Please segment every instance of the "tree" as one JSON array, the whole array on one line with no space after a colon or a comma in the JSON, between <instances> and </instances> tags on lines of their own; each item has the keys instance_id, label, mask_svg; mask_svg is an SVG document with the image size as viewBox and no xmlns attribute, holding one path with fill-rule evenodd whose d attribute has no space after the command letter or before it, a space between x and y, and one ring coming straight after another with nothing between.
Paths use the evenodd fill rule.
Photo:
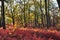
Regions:
<instances>
[{"instance_id":1,"label":"tree","mask_svg":"<svg viewBox=\"0 0 60 40\"><path fill-rule=\"evenodd\" d=\"M2 25L3 29L6 29L5 24L5 19L4 8L4 0L0 1L2 2L2 7L1 11L2 15L1 13L2 17Z\"/></svg>"}]
</instances>

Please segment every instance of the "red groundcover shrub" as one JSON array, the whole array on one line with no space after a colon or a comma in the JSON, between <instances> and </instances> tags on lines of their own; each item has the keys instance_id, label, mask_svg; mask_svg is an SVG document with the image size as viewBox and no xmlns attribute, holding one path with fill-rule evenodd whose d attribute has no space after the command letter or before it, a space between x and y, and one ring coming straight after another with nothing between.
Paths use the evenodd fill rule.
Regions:
<instances>
[{"instance_id":1,"label":"red groundcover shrub","mask_svg":"<svg viewBox=\"0 0 60 40\"><path fill-rule=\"evenodd\" d=\"M60 40L60 31L55 31L45 30L41 31L41 30L36 31L30 30L21 30L17 28L17 30L16 28L14 32L13 30L13 32L7 29L6 30L2 29L0 29L0 40Z\"/></svg>"}]
</instances>

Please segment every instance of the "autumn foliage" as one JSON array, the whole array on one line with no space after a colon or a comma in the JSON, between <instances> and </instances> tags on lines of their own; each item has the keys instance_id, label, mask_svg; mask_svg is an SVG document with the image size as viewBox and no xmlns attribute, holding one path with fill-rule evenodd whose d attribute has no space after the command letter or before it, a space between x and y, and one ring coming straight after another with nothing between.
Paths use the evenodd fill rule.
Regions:
<instances>
[{"instance_id":1,"label":"autumn foliage","mask_svg":"<svg viewBox=\"0 0 60 40\"><path fill-rule=\"evenodd\" d=\"M17 28L13 31L12 29L12 31L9 29L3 30L5 29L0 29L0 40L60 40L60 31L47 29L48 30L42 29L34 29L22 28Z\"/></svg>"}]
</instances>

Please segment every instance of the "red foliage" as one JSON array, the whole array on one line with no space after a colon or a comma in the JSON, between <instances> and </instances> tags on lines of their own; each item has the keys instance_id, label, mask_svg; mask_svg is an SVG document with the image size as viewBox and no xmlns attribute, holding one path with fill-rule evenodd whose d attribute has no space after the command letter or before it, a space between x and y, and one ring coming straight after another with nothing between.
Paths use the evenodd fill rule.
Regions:
<instances>
[{"instance_id":1,"label":"red foliage","mask_svg":"<svg viewBox=\"0 0 60 40\"><path fill-rule=\"evenodd\" d=\"M12 31L8 29L5 30L3 29L0 29L0 40L60 40L60 31L52 32L49 30L50 31L43 29L43 31L39 30L38 31L28 30L20 30L18 27L17 30L16 28L14 32L10 32ZM52 31L53 31L53 30L52 29Z\"/></svg>"}]
</instances>

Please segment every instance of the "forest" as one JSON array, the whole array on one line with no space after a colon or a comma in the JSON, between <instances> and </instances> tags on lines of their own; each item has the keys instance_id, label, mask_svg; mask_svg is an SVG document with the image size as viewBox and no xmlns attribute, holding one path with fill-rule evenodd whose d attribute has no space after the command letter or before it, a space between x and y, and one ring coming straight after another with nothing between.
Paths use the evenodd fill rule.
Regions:
<instances>
[{"instance_id":1,"label":"forest","mask_svg":"<svg viewBox=\"0 0 60 40\"><path fill-rule=\"evenodd\" d=\"M15 25L16 24L18 27L29 27L30 26L34 28L34 27L37 27L40 28L40 27L46 27L48 28L52 26L55 26L58 25L60 21L59 20L60 19L59 8L57 2L55 4L54 1L51 1L51 0L48 1L42 0L42 1L41 0L6 0L6 1L4 1L4 16L5 18L4 19L5 20L5 24L12 24ZM2 15L0 19L3 20L2 16L3 16L3 12ZM0 7L1 8L1 7ZM3 8L3 7L2 8ZM1 11L1 10L0 10ZM1 18L2 18L2 19ZM1 22L0 22L1 23Z\"/></svg>"},{"instance_id":2,"label":"forest","mask_svg":"<svg viewBox=\"0 0 60 40\"><path fill-rule=\"evenodd\" d=\"M0 0L0 40L60 40L60 1L58 0Z\"/></svg>"}]
</instances>

